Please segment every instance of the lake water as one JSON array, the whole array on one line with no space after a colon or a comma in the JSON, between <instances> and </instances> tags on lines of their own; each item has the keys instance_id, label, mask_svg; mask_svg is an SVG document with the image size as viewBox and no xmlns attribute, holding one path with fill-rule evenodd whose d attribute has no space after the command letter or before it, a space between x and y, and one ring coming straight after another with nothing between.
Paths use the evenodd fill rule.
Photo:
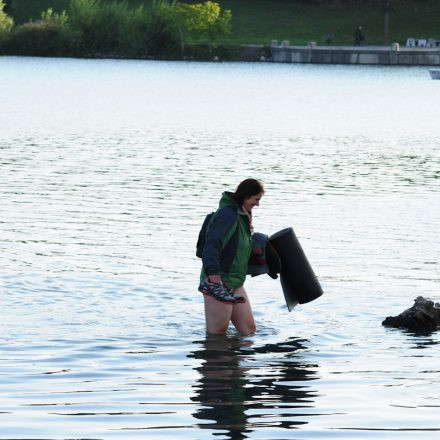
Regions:
<instances>
[{"instance_id":1,"label":"lake water","mask_svg":"<svg viewBox=\"0 0 440 440\"><path fill-rule=\"evenodd\" d=\"M440 81L431 81L426 68L398 68L333 66L52 59L0 57L0 439L332 439L435 439L440 434L439 333L421 336L381 326L382 320L411 306L418 295L440 300L439 232L440 216ZM234 189L241 179L251 176L263 179L267 192L254 216L256 230L270 234L292 225L325 291L323 296L288 313L279 282L262 275L246 282L257 322L257 334L240 338L231 327L226 338L206 338L202 299L196 288L201 263L194 255L197 233L205 214L216 207L222 191Z\"/></svg>"}]
</instances>

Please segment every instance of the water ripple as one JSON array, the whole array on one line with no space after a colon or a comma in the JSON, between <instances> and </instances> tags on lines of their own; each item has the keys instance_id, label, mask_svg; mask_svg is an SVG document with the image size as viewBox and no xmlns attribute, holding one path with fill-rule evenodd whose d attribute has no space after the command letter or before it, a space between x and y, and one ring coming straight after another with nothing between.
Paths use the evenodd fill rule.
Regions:
<instances>
[{"instance_id":1,"label":"water ripple","mask_svg":"<svg viewBox=\"0 0 440 440\"><path fill-rule=\"evenodd\" d=\"M3 124L0 139L0 300L0 438L62 438L103 439L152 438L303 439L340 438L433 439L438 437L438 332L423 337L380 326L384 316L400 313L420 294L440 301L438 247L440 172L439 124L435 118L439 90L422 69L390 69L305 66L33 59L2 57L0 109ZM227 338L206 338L202 298L196 289L200 262L195 256L195 239L205 214L215 209L220 194L248 176L263 178L267 192L253 218L257 230L270 234L292 225L324 288L326 295L287 314L279 282L262 276L246 282L259 328L255 337L241 338L230 328ZM93 88L95 99L87 97Z\"/></svg>"}]
</instances>

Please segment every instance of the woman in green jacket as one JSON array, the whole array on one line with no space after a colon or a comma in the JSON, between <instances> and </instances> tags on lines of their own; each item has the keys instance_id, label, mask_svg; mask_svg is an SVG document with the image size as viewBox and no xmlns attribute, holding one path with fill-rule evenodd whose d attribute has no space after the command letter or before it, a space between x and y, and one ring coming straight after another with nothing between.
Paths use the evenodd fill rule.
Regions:
<instances>
[{"instance_id":1,"label":"woman in green jacket","mask_svg":"<svg viewBox=\"0 0 440 440\"><path fill-rule=\"evenodd\" d=\"M215 334L225 334L231 321L241 334L246 335L255 332L256 328L251 306L246 292L243 286L246 276L251 251L253 227L252 222L252 209L258 205L264 193L264 188L261 182L255 179L246 179L240 183L234 193L227 192L223 193L218 209L213 216L207 232L202 257L203 264L199 289L204 295L206 328L208 333Z\"/></svg>"}]
</instances>

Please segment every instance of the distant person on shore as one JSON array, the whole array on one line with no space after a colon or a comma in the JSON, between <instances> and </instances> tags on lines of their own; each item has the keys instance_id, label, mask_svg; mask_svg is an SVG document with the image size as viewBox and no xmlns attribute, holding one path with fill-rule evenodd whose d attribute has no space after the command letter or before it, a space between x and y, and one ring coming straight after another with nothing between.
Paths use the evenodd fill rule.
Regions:
<instances>
[{"instance_id":1,"label":"distant person on shore","mask_svg":"<svg viewBox=\"0 0 440 440\"><path fill-rule=\"evenodd\" d=\"M332 34L328 33L327 35L326 33L325 39L326 45L329 46L331 45L333 37Z\"/></svg>"},{"instance_id":2,"label":"distant person on shore","mask_svg":"<svg viewBox=\"0 0 440 440\"><path fill-rule=\"evenodd\" d=\"M362 26L357 26L359 27L355 30L354 37L354 45L357 46L362 46L364 41L364 37L362 29Z\"/></svg>"},{"instance_id":3,"label":"distant person on shore","mask_svg":"<svg viewBox=\"0 0 440 440\"><path fill-rule=\"evenodd\" d=\"M256 327L249 299L243 286L247 274L248 264L252 249L252 211L259 203L264 193L264 187L260 181L249 178L240 183L235 192L224 192L219 203L219 207L213 216L206 232L206 239L202 254L202 268L200 279L199 291L203 293L204 298L206 327L207 333L221 335L226 334L230 321L242 335L248 335L255 332Z\"/></svg>"}]
</instances>

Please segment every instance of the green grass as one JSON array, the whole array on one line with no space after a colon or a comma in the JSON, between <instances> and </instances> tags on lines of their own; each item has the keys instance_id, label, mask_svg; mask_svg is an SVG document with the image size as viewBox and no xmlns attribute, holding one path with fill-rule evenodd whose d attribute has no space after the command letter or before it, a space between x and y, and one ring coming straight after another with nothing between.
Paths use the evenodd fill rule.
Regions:
<instances>
[{"instance_id":1,"label":"green grass","mask_svg":"<svg viewBox=\"0 0 440 440\"><path fill-rule=\"evenodd\" d=\"M368 5L360 6L334 5L330 4L312 5L300 0L218 0L222 7L232 11L232 33L221 42L226 43L255 43L268 44L272 39L288 40L293 44L303 45L310 41L325 45L326 35L332 35L332 44L352 44L354 29L359 25L363 26L366 45L384 44L384 17L381 11ZM390 16L390 41L405 42L408 37L440 38L440 0L400 0L398 9ZM57 11L66 9L70 0L14 0L16 22L21 23L33 18L38 18L43 11L50 7ZM130 4L137 5L141 3L149 4L150 0L124 0Z\"/></svg>"},{"instance_id":2,"label":"green grass","mask_svg":"<svg viewBox=\"0 0 440 440\"><path fill-rule=\"evenodd\" d=\"M271 39L288 40L293 44L305 44L310 41L314 41L320 44L325 44L326 34L331 34L333 43L338 44L352 44L354 31L357 26L362 25L364 30L366 40L364 44L384 44L384 16L381 11L368 5L362 6L355 6L343 5L335 6L330 4L320 5L308 5L302 1L282 0L220 0L221 6L232 10L232 19L233 33L230 38L233 42L248 43L268 43ZM399 8L390 16L390 41L396 41L403 44L409 36L440 39L440 0L401 0Z\"/></svg>"}]
</instances>

